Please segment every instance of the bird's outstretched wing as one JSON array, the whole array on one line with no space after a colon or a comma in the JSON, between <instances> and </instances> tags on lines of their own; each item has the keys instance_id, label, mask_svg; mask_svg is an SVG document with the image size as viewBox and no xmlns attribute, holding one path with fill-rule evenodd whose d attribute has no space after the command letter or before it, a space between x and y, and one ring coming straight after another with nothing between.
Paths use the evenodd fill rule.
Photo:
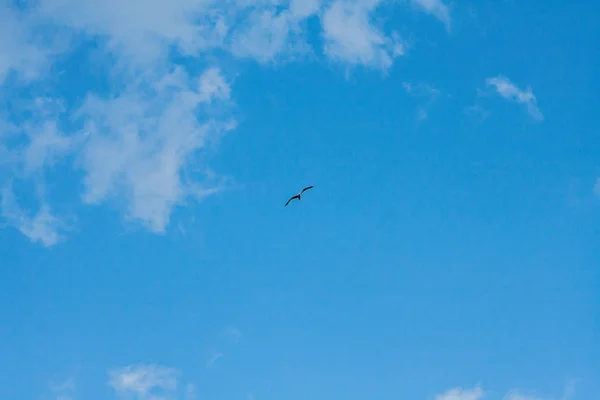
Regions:
<instances>
[{"instance_id":1,"label":"bird's outstretched wing","mask_svg":"<svg viewBox=\"0 0 600 400\"><path fill-rule=\"evenodd\" d=\"M300 198L299 197L299 195L294 195L296 196L292 196L286 203L285 206L287 206L292 200Z\"/></svg>"},{"instance_id":2,"label":"bird's outstretched wing","mask_svg":"<svg viewBox=\"0 0 600 400\"><path fill-rule=\"evenodd\" d=\"M302 194L305 192L305 191L313 188L312 184L311 186L306 187L299 193Z\"/></svg>"}]
</instances>

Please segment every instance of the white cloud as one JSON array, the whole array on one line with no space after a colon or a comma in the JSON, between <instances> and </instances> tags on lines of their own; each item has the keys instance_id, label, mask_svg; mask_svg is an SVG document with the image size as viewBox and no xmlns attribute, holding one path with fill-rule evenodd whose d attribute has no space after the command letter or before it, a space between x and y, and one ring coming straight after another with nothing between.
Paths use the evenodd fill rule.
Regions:
<instances>
[{"instance_id":1,"label":"white cloud","mask_svg":"<svg viewBox=\"0 0 600 400\"><path fill-rule=\"evenodd\" d=\"M511 390L504 396L504 400L571 400L575 392L575 386L576 380L571 380L566 386L563 394L560 398L541 395L531 391L528 393L522 390L515 389Z\"/></svg>"},{"instance_id":2,"label":"white cloud","mask_svg":"<svg viewBox=\"0 0 600 400\"><path fill-rule=\"evenodd\" d=\"M56 244L65 237L60 233L68 228L62 220L52 214L49 206L43 202L37 213L33 216L20 208L16 201L12 188L8 185L2 189L0 208L1 215L9 224L17 229L34 243L39 243L45 247L50 247Z\"/></svg>"},{"instance_id":3,"label":"white cloud","mask_svg":"<svg viewBox=\"0 0 600 400\"><path fill-rule=\"evenodd\" d=\"M443 393L436 396L435 400L481 400L484 396L484 391L479 387L475 387L470 389L457 388L453 388Z\"/></svg>"},{"instance_id":4,"label":"white cloud","mask_svg":"<svg viewBox=\"0 0 600 400\"><path fill-rule=\"evenodd\" d=\"M184 54L195 56L212 49L220 48L229 50L237 57L252 57L261 62L273 61L279 54L297 51L306 51L307 46L302 42L298 22L316 13L319 7L318 0L301 1L295 0L288 4L289 8L282 7L286 2L255 0L222 1L218 0L132 0L124 3L117 0L96 1L92 0L40 0L40 15L90 35L106 38L109 51L117 54L132 66L138 67L163 60L169 46L174 46Z\"/></svg>"},{"instance_id":5,"label":"white cloud","mask_svg":"<svg viewBox=\"0 0 600 400\"><path fill-rule=\"evenodd\" d=\"M371 15L380 4L382 0L361 0L357 1L341 0L336 0L325 10L322 19L323 36L325 41L324 51L327 56L334 60L356 65L360 64L385 70L392 66L393 59L404 54L404 47L397 33L386 35L371 22Z\"/></svg>"},{"instance_id":6,"label":"white cloud","mask_svg":"<svg viewBox=\"0 0 600 400\"><path fill-rule=\"evenodd\" d=\"M197 18L204 15L216 1L208 0L133 0L125 2L114 0L97 1L93 0L40 0L37 12L40 16L52 19L56 23L90 35L106 39L108 49L124 57L137 66L159 61L164 58L167 45L176 44L178 48L190 54L218 43L218 31L208 15L206 22L198 23Z\"/></svg>"},{"instance_id":7,"label":"white cloud","mask_svg":"<svg viewBox=\"0 0 600 400\"><path fill-rule=\"evenodd\" d=\"M419 97L435 97L440 95L441 91L433 87L432 85L428 84L419 83L415 84L408 82L403 82L403 87L407 93Z\"/></svg>"},{"instance_id":8,"label":"white cloud","mask_svg":"<svg viewBox=\"0 0 600 400\"><path fill-rule=\"evenodd\" d=\"M412 4L416 7L434 16L444 23L449 30L450 27L451 19L450 15L450 11L447 5L446 5L440 0L411 0Z\"/></svg>"},{"instance_id":9,"label":"white cloud","mask_svg":"<svg viewBox=\"0 0 600 400\"><path fill-rule=\"evenodd\" d=\"M60 242L64 237L64 232L70 229L67 223L52 213L50 205L46 202L43 173L57 161L70 152L74 143L72 138L63 136L58 127L60 113L64 111L61 103L52 99L41 97L33 99L32 104L20 109L30 116L24 123L14 124L6 121L6 116L0 118L3 128L0 134L0 138L8 142L12 140L17 142L9 148L0 144L0 155L3 159L0 166L11 174L7 179L2 181L0 218L10 225L14 227L35 243L39 243L45 247L51 247ZM35 195L40 205L38 210L34 213L25 210L20 206L13 190L13 183L20 179L32 179L35 187Z\"/></svg>"},{"instance_id":10,"label":"white cloud","mask_svg":"<svg viewBox=\"0 0 600 400\"><path fill-rule=\"evenodd\" d=\"M291 0L290 2L289 9L293 16L300 19L308 17L318 13L321 7L321 0Z\"/></svg>"},{"instance_id":11,"label":"white cloud","mask_svg":"<svg viewBox=\"0 0 600 400\"><path fill-rule=\"evenodd\" d=\"M24 171L26 175L30 174L43 169L43 168L52 164L63 156L69 153L72 148L73 142L72 138L62 135L58 129L55 121L45 121L42 126L38 127L35 131L30 130L29 143L24 152L23 157Z\"/></svg>"},{"instance_id":12,"label":"white cloud","mask_svg":"<svg viewBox=\"0 0 600 400\"><path fill-rule=\"evenodd\" d=\"M0 0L0 6L2 10L0 13L0 84L3 82L9 72L17 72L28 81L39 76L41 71L46 67L50 53L50 49L44 48L36 44L29 29L31 23L27 16L20 15L13 9L9 5L9 0Z\"/></svg>"},{"instance_id":13,"label":"white cloud","mask_svg":"<svg viewBox=\"0 0 600 400\"><path fill-rule=\"evenodd\" d=\"M537 100L530 87L523 89L518 87L507 78L503 76L499 76L486 79L486 85L494 87L497 93L504 98L526 106L527 110L531 117L537 120L541 121L545 118L537 106Z\"/></svg>"},{"instance_id":14,"label":"white cloud","mask_svg":"<svg viewBox=\"0 0 600 400\"><path fill-rule=\"evenodd\" d=\"M224 354L220 353L215 353L214 355L209 358L206 364L207 367L210 368L220 359L224 357Z\"/></svg>"},{"instance_id":15,"label":"white cloud","mask_svg":"<svg viewBox=\"0 0 600 400\"><path fill-rule=\"evenodd\" d=\"M197 391L195 385L188 383L186 386L185 394L184 398L186 399L184 400L196 400L197 398Z\"/></svg>"},{"instance_id":16,"label":"white cloud","mask_svg":"<svg viewBox=\"0 0 600 400\"><path fill-rule=\"evenodd\" d=\"M527 393L521 390L513 389L504 396L503 400L567 400L571 397L567 396L563 396L562 398L550 397L545 396L531 392Z\"/></svg>"},{"instance_id":17,"label":"white cloud","mask_svg":"<svg viewBox=\"0 0 600 400\"><path fill-rule=\"evenodd\" d=\"M9 122L10 116L6 114L1 118L0 133L6 139L19 137L23 139L9 149L4 150L10 157L10 161L2 160L7 164L11 164L26 177L42 171L47 167L51 166L72 150L75 143L74 138L63 135L59 127L61 114L66 112L62 102L56 99L45 97L37 97L25 106L20 106L20 112L28 115L26 120L17 124Z\"/></svg>"},{"instance_id":18,"label":"white cloud","mask_svg":"<svg viewBox=\"0 0 600 400\"><path fill-rule=\"evenodd\" d=\"M404 47L396 33L384 34L371 22L372 13L382 4L391 0L337 0L331 1L311 0L135 0L124 2L113 0L97 1L93 0L39 0L30 10L34 22L52 23L58 27L71 29L75 33L82 32L106 45L106 49L119 57L121 66L141 68L154 63L164 62L170 45L189 56L198 56L209 50L218 48L229 50L236 56L254 58L262 62L270 61L280 54L311 51L305 42L302 21L312 16L320 16L324 36L327 41L325 53L336 60L380 68L388 68L395 57L404 54ZM5 35L1 35L0 44L4 57L0 58L0 74L9 68L30 69L31 75L47 58L48 48L31 45L29 23L25 24L15 12L3 13ZM439 0L411 0L416 7L445 21L449 21L448 8Z\"/></svg>"},{"instance_id":19,"label":"white cloud","mask_svg":"<svg viewBox=\"0 0 600 400\"><path fill-rule=\"evenodd\" d=\"M172 208L191 196L198 199L217 190L218 186L205 187L185 174L185 167L195 153L222 131L231 128L231 121L221 121L211 118L200 122L196 116L199 111L216 101L228 102L231 89L218 70L210 67L198 80L191 79L182 69L175 69L155 81L143 82L124 89L117 97L103 99L91 94L76 115L85 120L85 127L81 134L86 138L80 159L80 166L85 171L83 201L89 204L99 204L113 196L126 198L128 202L127 218L138 221L155 233L163 233L169 222Z\"/></svg>"},{"instance_id":20,"label":"white cloud","mask_svg":"<svg viewBox=\"0 0 600 400\"><path fill-rule=\"evenodd\" d=\"M466 389L458 387L450 389L443 393L439 394L435 397L435 400L480 400L486 397L483 389L476 385L475 387ZM558 400L557 398L542 396L531 393L526 393L521 390L512 389L507 392L503 398L503 400ZM570 381L566 387L563 395L559 400L571 400L574 390L574 381Z\"/></svg>"},{"instance_id":21,"label":"white cloud","mask_svg":"<svg viewBox=\"0 0 600 400\"><path fill-rule=\"evenodd\" d=\"M136 364L125 367L112 369L108 371L109 379L108 384L115 389L118 395L125 398L132 396L141 400L150 399L154 400L169 399L173 397L178 387L178 371L174 369L153 365Z\"/></svg>"},{"instance_id":22,"label":"white cloud","mask_svg":"<svg viewBox=\"0 0 600 400\"><path fill-rule=\"evenodd\" d=\"M480 123L484 121L484 120L488 118L490 113L480 105L476 104L465 108L464 111L472 120L472 121L476 123Z\"/></svg>"},{"instance_id":23,"label":"white cloud","mask_svg":"<svg viewBox=\"0 0 600 400\"><path fill-rule=\"evenodd\" d=\"M263 63L275 60L278 55L283 54L293 54L295 50L306 47L301 40L294 42L290 40L293 36L298 36L298 27L293 25L293 21L291 21L289 12L285 11L278 12L273 9L255 10L250 13L249 22L245 28L236 32L232 39L232 49L233 54L239 57L251 57Z\"/></svg>"},{"instance_id":24,"label":"white cloud","mask_svg":"<svg viewBox=\"0 0 600 400\"><path fill-rule=\"evenodd\" d=\"M75 382L73 378L70 378L60 383L51 385L51 389L54 395L56 400L75 400L76 388Z\"/></svg>"},{"instance_id":25,"label":"white cloud","mask_svg":"<svg viewBox=\"0 0 600 400\"><path fill-rule=\"evenodd\" d=\"M333 61L388 71L397 56L404 55L404 47L397 33L385 31L374 22L380 5L391 0L167 0L37 0L18 10L7 0L0 0L4 12L0 13L0 83L12 74L33 93L29 107L32 117L24 120L0 117L0 172L12 179L32 180L41 187L47 169L60 161L74 161L71 167L82 172L82 201L87 204L117 203L124 207L126 220L135 221L155 233L164 233L169 223L173 208L191 199L200 199L221 189L220 180L196 157L225 132L237 126L231 115L232 95L231 82L219 68L209 67L200 75L174 63L173 50L193 58L194 68L210 59L213 66L220 66L219 54L248 58L264 63L293 59L316 51L307 41L307 18L318 18L324 40L323 54ZM58 78L55 73L48 82L46 73L59 56L68 57L74 43L86 45L88 38L98 50L97 54L113 66L102 71L109 82L100 94L95 86L86 87L85 77L78 76L78 85L86 93L84 104L73 105L77 98L61 99L61 92L49 90ZM44 196L39 196L40 210L32 216L21 209L12 191L4 189L2 217L34 241L49 246L59 242L67 225L52 214ZM444 8L420 5L423 11L433 13ZM5 86L2 95L11 96L11 87Z\"/></svg>"},{"instance_id":26,"label":"white cloud","mask_svg":"<svg viewBox=\"0 0 600 400\"><path fill-rule=\"evenodd\" d=\"M425 104L421 105L417 108L417 113L416 117L418 121L422 121L428 118L429 114L429 110L438 97L443 93L438 89L429 84L425 84L421 83L414 84L409 82L404 82L403 85L404 88L407 93L412 96L425 99Z\"/></svg>"},{"instance_id":27,"label":"white cloud","mask_svg":"<svg viewBox=\"0 0 600 400\"><path fill-rule=\"evenodd\" d=\"M179 398L194 400L197 396L196 386L192 383L181 381L179 370L151 364L138 364L120 368L114 368L108 371L109 377L108 384L115 389L118 395L123 398L136 398L140 400L163 400ZM436 395L434 400L481 400L487 397L485 392L479 385L470 388L454 387ZM503 400L571 400L574 390L573 382L570 382L566 387L563 395L559 398L526 394L522 391L516 390L510 390L503 396ZM246 396L251 400L255 398L253 394ZM72 389L73 385L67 387Z\"/></svg>"}]
</instances>

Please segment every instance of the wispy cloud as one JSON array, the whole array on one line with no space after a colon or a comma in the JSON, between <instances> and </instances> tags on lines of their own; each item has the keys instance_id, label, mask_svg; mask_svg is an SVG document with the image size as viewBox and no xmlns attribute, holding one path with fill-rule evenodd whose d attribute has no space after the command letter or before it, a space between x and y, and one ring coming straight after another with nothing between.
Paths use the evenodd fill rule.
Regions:
<instances>
[{"instance_id":1,"label":"wispy cloud","mask_svg":"<svg viewBox=\"0 0 600 400\"><path fill-rule=\"evenodd\" d=\"M51 389L54 396L56 400L75 400L76 388L75 382L73 378L69 378L62 382L51 385Z\"/></svg>"},{"instance_id":2,"label":"wispy cloud","mask_svg":"<svg viewBox=\"0 0 600 400\"><path fill-rule=\"evenodd\" d=\"M512 389L507 392L503 397L503 400L571 400L574 393L575 385L574 387L575 381L570 381L567 385L563 394L560 398L540 395L534 392L527 392L522 390ZM479 385L472 388L464 388L458 387L450 389L440 394L436 395L435 400L481 400L487 395Z\"/></svg>"},{"instance_id":3,"label":"wispy cloud","mask_svg":"<svg viewBox=\"0 0 600 400\"><path fill-rule=\"evenodd\" d=\"M52 213L49 205L43 202L40 208L33 216L19 206L15 197L11 186L7 185L1 190L0 195L1 199L0 206L0 212L5 221L12 226L17 229L34 243L39 243L45 247L50 247L56 244L64 238L63 232L69 229L66 223Z\"/></svg>"},{"instance_id":4,"label":"wispy cloud","mask_svg":"<svg viewBox=\"0 0 600 400\"><path fill-rule=\"evenodd\" d=\"M40 173L47 167L52 167L55 163L73 150L76 143L75 138L64 135L61 131L59 127L61 115L65 113L65 108L62 101L54 98L44 97L37 97L29 108L30 108L31 117L19 126L22 133L26 136L27 143L21 151L21 159L24 176L29 176Z\"/></svg>"},{"instance_id":5,"label":"wispy cloud","mask_svg":"<svg viewBox=\"0 0 600 400\"><path fill-rule=\"evenodd\" d=\"M314 15L318 14L322 6L323 0L290 0L289 8L292 14L297 18L305 18Z\"/></svg>"},{"instance_id":6,"label":"wispy cloud","mask_svg":"<svg viewBox=\"0 0 600 400\"><path fill-rule=\"evenodd\" d=\"M435 88L429 84L419 83L403 82L403 86L406 92L409 94L420 97L436 97L441 94L440 90Z\"/></svg>"},{"instance_id":7,"label":"wispy cloud","mask_svg":"<svg viewBox=\"0 0 600 400\"><path fill-rule=\"evenodd\" d=\"M420 98L424 99L424 103L420 105L417 109L417 113L416 118L420 121L427 119L429 115L429 111L436 99L440 96L442 92L438 89L429 84L419 83L403 82L403 86L406 92L411 96Z\"/></svg>"},{"instance_id":8,"label":"wispy cloud","mask_svg":"<svg viewBox=\"0 0 600 400\"><path fill-rule=\"evenodd\" d=\"M45 247L50 247L64 239L64 233L68 228L68 223L52 212L45 195L44 174L74 149L75 142L73 138L64 135L59 128L61 114L65 111L61 101L47 97L35 97L20 108L16 114L4 111L13 107L5 107L0 116L0 172L7 171L9 176L6 180L0 181L1 188L0 193L0 215L5 222L16 228L34 243L39 243ZM39 204L39 209L34 212L23 210L13 188L13 183L23 180L31 180L35 189L34 196Z\"/></svg>"},{"instance_id":9,"label":"wispy cloud","mask_svg":"<svg viewBox=\"0 0 600 400\"><path fill-rule=\"evenodd\" d=\"M474 121L472 122L480 123L482 122L489 117L490 113L480 105L476 104L465 108L464 111L468 117L469 117Z\"/></svg>"},{"instance_id":10,"label":"wispy cloud","mask_svg":"<svg viewBox=\"0 0 600 400\"><path fill-rule=\"evenodd\" d=\"M49 46L43 35L37 34L33 28L36 23L34 15L20 13L11 7L8 0L0 0L1 11L0 16L0 84L4 81L11 72L18 72L16 78L28 82L37 78L49 67L53 56L64 50L64 43L54 42Z\"/></svg>"},{"instance_id":11,"label":"wispy cloud","mask_svg":"<svg viewBox=\"0 0 600 400\"><path fill-rule=\"evenodd\" d=\"M224 357L224 354L222 353L215 353L215 354L211 356L208 360L206 364L207 367L210 368L220 359Z\"/></svg>"},{"instance_id":12,"label":"wispy cloud","mask_svg":"<svg viewBox=\"0 0 600 400\"><path fill-rule=\"evenodd\" d=\"M336 0L324 12L322 17L323 35L325 42L324 53L333 60L345 62L355 66L360 64L386 70L392 65L394 58L403 55L405 50L398 34L394 32L387 35L374 25L371 20L371 15L380 4L381 0L361 0L353 2L342 0Z\"/></svg>"},{"instance_id":13,"label":"wispy cloud","mask_svg":"<svg viewBox=\"0 0 600 400\"><path fill-rule=\"evenodd\" d=\"M426 12L434 16L444 23L447 29L450 29L451 21L450 11L448 6L441 0L411 0L412 4L416 7L421 9Z\"/></svg>"},{"instance_id":14,"label":"wispy cloud","mask_svg":"<svg viewBox=\"0 0 600 400\"><path fill-rule=\"evenodd\" d=\"M194 384L188 383L186 386L184 399L187 400L196 400L197 398L197 392L196 387Z\"/></svg>"},{"instance_id":15,"label":"wispy cloud","mask_svg":"<svg viewBox=\"0 0 600 400\"><path fill-rule=\"evenodd\" d=\"M297 5L292 9L277 10L273 8L261 8L250 11L248 22L240 29L234 32L231 38L231 51L235 56L253 58L262 63L275 62L280 59L292 59L299 55L304 55L310 53L310 47L306 41L300 25L301 21L318 10L309 4L303 8Z\"/></svg>"},{"instance_id":16,"label":"wispy cloud","mask_svg":"<svg viewBox=\"0 0 600 400\"><path fill-rule=\"evenodd\" d=\"M224 133L236 127L233 79L221 65L231 65L232 60L243 58L266 64L297 60L319 52L325 58L348 67L357 65L386 72L405 51L404 43L396 31L384 29L376 15L382 4L393 5L391 0L292 0L281 2L258 0L228 1L202 0L132 0L127 2L86 0L43 0L22 3L18 10L5 0L1 0L5 10L0 15L0 82L4 97L25 96L22 102L11 102L14 114L0 116L0 169L1 187L8 187L8 180L22 180L43 186L46 172L58 163L77 172L68 181L81 190L81 202L90 205L116 204L123 208L124 218L159 234L166 232L174 208L223 190L225 180L198 156L209 152ZM20 208L14 192L4 189L1 215L7 223L15 226L33 241L50 247L64 237L64 222L54 215L45 197L39 197L40 209L32 216ZM77 76L78 95L66 98L57 83L64 75L48 73L58 60L71 60L75 42L80 46L93 43L96 58L77 59L77 65L87 64L78 73L98 68L97 61L106 67L99 72L104 85L97 85L98 75ZM441 2L414 1L420 10L448 21L447 7ZM306 20L315 19L324 44L320 49L309 43ZM182 62L180 55L194 63Z\"/></svg>"},{"instance_id":17,"label":"wispy cloud","mask_svg":"<svg viewBox=\"0 0 600 400\"><path fill-rule=\"evenodd\" d=\"M187 400L194 400L197 396L197 389L193 383L183 381L179 370L153 364L137 364L124 367L114 368L108 371L108 385L114 389L120 398L136 398L140 400L167 400L179 398ZM481 400L487 397L483 388L478 385L473 387L454 387L436 395L434 400ZM511 389L503 396L503 400L572 400L575 387L575 381L571 381L566 385L563 395L559 397L544 396L532 392L528 393L522 390ZM75 388L74 381L70 379L61 384L53 386L53 391L57 393L61 392L74 394ZM247 400L255 400L254 394L248 394ZM215 354L217 359L223 355ZM72 398L64 398L63 400L72 400Z\"/></svg>"},{"instance_id":18,"label":"wispy cloud","mask_svg":"<svg viewBox=\"0 0 600 400\"><path fill-rule=\"evenodd\" d=\"M115 368L108 371L109 379L108 384L113 387L120 397L128 397L132 395L141 400L150 399L154 400L169 399L173 397L178 387L178 371L174 369L153 365L136 364L121 368Z\"/></svg>"},{"instance_id":19,"label":"wispy cloud","mask_svg":"<svg viewBox=\"0 0 600 400\"><path fill-rule=\"evenodd\" d=\"M232 339L235 343L239 342L242 337L242 333L241 332L238 328L233 327L229 327L225 330L225 334Z\"/></svg>"},{"instance_id":20,"label":"wispy cloud","mask_svg":"<svg viewBox=\"0 0 600 400\"><path fill-rule=\"evenodd\" d=\"M184 167L193 155L217 135L233 126L230 120L221 121L211 118L201 122L195 117L199 109L215 103L224 104L229 100L230 88L219 71L213 68L206 70L198 79L192 79L182 69L175 69L153 80L148 79L124 89L118 97L106 98L90 95L76 115L84 121L84 127L80 134L87 138L81 154L81 165L85 173L83 200L89 204L100 204L112 195L128 199L127 218L138 221L154 233L163 233L170 220L171 210L190 196L198 199L217 190L218 186L205 186L182 174Z\"/></svg>"},{"instance_id":21,"label":"wispy cloud","mask_svg":"<svg viewBox=\"0 0 600 400\"><path fill-rule=\"evenodd\" d=\"M512 389L504 396L504 400L571 400L575 392L576 385L576 380L571 380L565 387L563 395L560 397L552 397L543 395L538 393L534 391L526 391L519 389Z\"/></svg>"},{"instance_id":22,"label":"wispy cloud","mask_svg":"<svg viewBox=\"0 0 600 400\"><path fill-rule=\"evenodd\" d=\"M436 396L435 400L478 400L484 397L484 391L479 387L475 387L470 389L458 388L454 388L450 389L443 393Z\"/></svg>"},{"instance_id":23,"label":"wispy cloud","mask_svg":"<svg viewBox=\"0 0 600 400\"><path fill-rule=\"evenodd\" d=\"M544 117L537 105L537 100L530 87L523 89L517 86L506 77L500 75L500 76L489 78L486 81L486 85L494 88L498 94L504 98L525 106L530 116L537 120L542 121Z\"/></svg>"}]
</instances>

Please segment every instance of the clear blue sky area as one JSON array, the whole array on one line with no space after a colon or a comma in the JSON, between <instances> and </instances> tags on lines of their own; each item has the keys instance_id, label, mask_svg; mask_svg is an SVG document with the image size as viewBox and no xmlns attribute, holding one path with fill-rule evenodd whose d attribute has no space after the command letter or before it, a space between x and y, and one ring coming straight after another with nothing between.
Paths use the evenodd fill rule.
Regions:
<instances>
[{"instance_id":1,"label":"clear blue sky area","mask_svg":"<svg viewBox=\"0 0 600 400\"><path fill-rule=\"evenodd\" d=\"M0 389L2 400L308 400L600 400L600 113L600 3L579 1L315 0L103 0L1 1L0 9ZM309 184L315 186L284 208L287 199Z\"/></svg>"}]
</instances>

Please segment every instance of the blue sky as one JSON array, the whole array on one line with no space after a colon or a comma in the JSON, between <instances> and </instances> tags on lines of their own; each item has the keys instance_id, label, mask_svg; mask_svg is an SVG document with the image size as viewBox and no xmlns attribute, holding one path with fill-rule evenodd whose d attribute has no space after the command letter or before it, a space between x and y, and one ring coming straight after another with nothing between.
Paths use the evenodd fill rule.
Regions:
<instances>
[{"instance_id":1,"label":"blue sky","mask_svg":"<svg viewBox=\"0 0 600 400\"><path fill-rule=\"evenodd\" d=\"M0 12L0 345L0 398L45 400L178 399L273 400L277 399L584 400L600 399L600 267L598 225L600 220L599 53L598 3L578 1L348 0L130 0L64 0L2 1ZM299 201L283 207L288 197L310 183L315 187Z\"/></svg>"}]
</instances>

